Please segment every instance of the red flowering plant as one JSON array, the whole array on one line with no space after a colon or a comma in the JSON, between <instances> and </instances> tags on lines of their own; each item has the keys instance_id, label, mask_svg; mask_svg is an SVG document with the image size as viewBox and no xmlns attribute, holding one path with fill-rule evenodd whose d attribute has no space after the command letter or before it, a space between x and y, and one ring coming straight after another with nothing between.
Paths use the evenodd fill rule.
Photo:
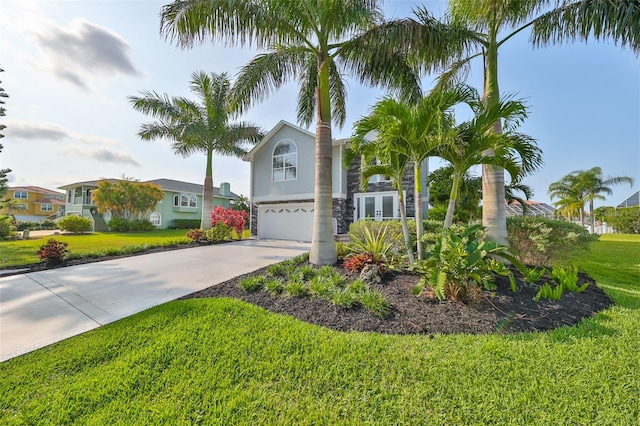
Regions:
<instances>
[{"instance_id":1,"label":"red flowering plant","mask_svg":"<svg viewBox=\"0 0 640 426\"><path fill-rule=\"evenodd\" d=\"M221 206L216 206L212 213L212 225L215 226L218 222L222 222L236 231L239 239L242 239L242 236L248 215L247 215L246 211L242 211L234 210L230 208L226 209Z\"/></svg>"}]
</instances>

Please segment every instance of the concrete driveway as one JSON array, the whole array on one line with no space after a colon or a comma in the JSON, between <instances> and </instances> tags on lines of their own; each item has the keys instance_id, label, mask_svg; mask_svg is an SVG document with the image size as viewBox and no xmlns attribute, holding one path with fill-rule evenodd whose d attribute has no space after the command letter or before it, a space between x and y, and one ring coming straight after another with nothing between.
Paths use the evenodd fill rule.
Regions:
<instances>
[{"instance_id":1,"label":"concrete driveway","mask_svg":"<svg viewBox=\"0 0 640 426\"><path fill-rule=\"evenodd\" d=\"M0 277L0 362L95 328L141 311L288 258L294 257L309 250L310 244L290 241L260 240L246 240L237 242L156 253L5 277Z\"/></svg>"}]
</instances>

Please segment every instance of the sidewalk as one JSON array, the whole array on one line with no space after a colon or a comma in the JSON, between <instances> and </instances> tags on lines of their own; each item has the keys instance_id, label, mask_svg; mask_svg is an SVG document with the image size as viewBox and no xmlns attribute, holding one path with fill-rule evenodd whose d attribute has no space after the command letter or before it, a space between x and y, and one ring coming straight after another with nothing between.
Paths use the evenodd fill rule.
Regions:
<instances>
[{"instance_id":1,"label":"sidewalk","mask_svg":"<svg viewBox=\"0 0 640 426\"><path fill-rule=\"evenodd\" d=\"M309 251L309 244L290 241L260 240L245 240L238 242L156 253L5 277L0 277L0 361L6 360L125 317L141 311L280 261Z\"/></svg>"}]
</instances>

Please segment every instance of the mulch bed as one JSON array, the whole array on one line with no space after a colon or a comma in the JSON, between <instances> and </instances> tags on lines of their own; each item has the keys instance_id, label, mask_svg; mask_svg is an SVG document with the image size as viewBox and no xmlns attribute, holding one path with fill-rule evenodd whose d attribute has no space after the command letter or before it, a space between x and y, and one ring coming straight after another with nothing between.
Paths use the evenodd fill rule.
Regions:
<instances>
[{"instance_id":1,"label":"mulch bed","mask_svg":"<svg viewBox=\"0 0 640 426\"><path fill-rule=\"evenodd\" d=\"M290 315L303 321L341 331L360 331L390 334L445 334L454 333L477 334L544 331L567 325L575 325L583 319L611 306L613 302L595 283L589 276L581 273L579 277L579 285L589 282L589 287L582 293L565 292L559 301L542 300L535 302L534 297L538 289L527 284L516 274L520 292L511 292L508 279L501 277L496 278L497 290L488 291L481 301L470 305L449 301L441 302L435 298L424 295L417 297L412 294L412 289L418 282L421 276L407 272L388 273L381 284L370 285L384 294L393 309L391 315L385 319L377 317L361 306L348 310L334 305L322 299L306 297L273 296L264 291L247 292L237 286L241 279L251 276L267 274L265 269L241 276L184 297L182 299L195 298L226 297L236 298L264 308L275 313Z\"/></svg>"}]
</instances>

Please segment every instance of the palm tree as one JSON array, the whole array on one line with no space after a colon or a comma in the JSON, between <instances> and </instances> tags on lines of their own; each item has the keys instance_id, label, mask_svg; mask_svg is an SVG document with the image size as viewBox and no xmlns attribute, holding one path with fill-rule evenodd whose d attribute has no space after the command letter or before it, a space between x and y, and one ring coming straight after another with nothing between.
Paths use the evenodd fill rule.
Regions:
<instances>
[{"instance_id":1,"label":"palm tree","mask_svg":"<svg viewBox=\"0 0 640 426\"><path fill-rule=\"evenodd\" d=\"M437 149L435 155L449 162L453 170L451 193L444 224L445 228L451 227L460 183L464 175L471 167L481 164L488 164L502 167L510 173L512 181L517 181L525 175L532 173L542 164L542 152L536 145L535 140L528 136L516 132L512 130L515 124L526 118L526 109L522 103L502 98L500 102L490 107L478 101L470 103L475 112L475 116L470 120L455 127L451 132L448 143L440 145ZM497 121L501 124L504 117L507 131L497 134L490 131ZM493 156L486 156L487 150L492 150ZM485 202L483 198L483 211Z\"/></svg>"},{"instance_id":2,"label":"palm tree","mask_svg":"<svg viewBox=\"0 0 640 426\"><path fill-rule=\"evenodd\" d=\"M602 194L612 195L613 191L610 187L618 184L627 183L631 186L633 186L633 179L627 176L609 177L605 179L602 174L602 169L599 167L594 167L579 174L579 180L583 186L584 189L585 199L589 204L589 209L591 224L591 232L595 233L594 199L605 200L605 198Z\"/></svg>"},{"instance_id":3,"label":"palm tree","mask_svg":"<svg viewBox=\"0 0 640 426\"><path fill-rule=\"evenodd\" d=\"M310 262L317 265L332 264L337 260L332 228L332 122L339 126L344 124L346 116L346 100L345 71L369 86L380 85L392 89L404 88L407 93L419 93L419 79L413 68L406 65L405 57L399 52L397 40L379 38L378 26L383 23L383 15L377 0L340 0L336 1L292 0L192 0L174 2L163 7L161 14L161 33L186 48L207 40L220 41L229 45L254 46L267 52L257 56L241 69L233 93L234 106L241 111L253 102L261 100L294 78L298 80L300 89L297 109L298 121L307 126L316 120L314 216ZM444 45L444 40L433 37L427 43Z\"/></svg>"},{"instance_id":4,"label":"palm tree","mask_svg":"<svg viewBox=\"0 0 640 426\"><path fill-rule=\"evenodd\" d=\"M410 263L414 263L415 259L411 244L407 218L403 182L403 178L410 162L408 156L395 151L388 150L375 140L372 141L358 134L356 137L351 138L349 147L345 152L343 159L343 166L348 167L358 155L361 159L360 188L363 192L367 190L369 179L376 175L384 175L390 177L394 188L397 189L399 209L405 247L407 254Z\"/></svg>"},{"instance_id":5,"label":"palm tree","mask_svg":"<svg viewBox=\"0 0 640 426\"><path fill-rule=\"evenodd\" d=\"M13 210L18 211L22 211L26 210L26 208L23 201L18 199L8 198L10 199L6 199L1 203L3 207L8 209L7 214L12 215Z\"/></svg>"},{"instance_id":6,"label":"palm tree","mask_svg":"<svg viewBox=\"0 0 640 426\"><path fill-rule=\"evenodd\" d=\"M451 123L451 116L447 113L454 105L464 102L470 102L474 99L475 91L466 85L458 85L445 90L433 90L416 102L404 102L387 96L374 105L371 114L357 121L354 125L354 139L360 140L370 133L375 131L380 150L398 153L407 157L414 165L415 215L418 242L417 251L419 261L423 258L421 237L423 233L422 212L422 163L444 142L446 133Z\"/></svg>"},{"instance_id":7,"label":"palm tree","mask_svg":"<svg viewBox=\"0 0 640 426\"><path fill-rule=\"evenodd\" d=\"M230 116L228 98L231 86L228 74L209 74L202 71L193 73L190 83L191 90L198 98L198 102L182 97L171 97L147 91L142 92L142 97L129 96L129 100L135 110L154 117L157 121L143 124L138 134L142 140L167 139L172 141L172 148L176 154L187 157L197 152L203 152L206 156L206 166L203 190L203 200L201 225L204 230L211 228L211 216L213 208L213 174L212 161L214 153L219 155L241 157L247 153L243 147L257 143L263 136L261 130L254 125L243 122L229 123Z\"/></svg>"},{"instance_id":8,"label":"palm tree","mask_svg":"<svg viewBox=\"0 0 640 426\"><path fill-rule=\"evenodd\" d=\"M525 216L528 210L528 206L524 199L530 200L534 192L532 188L528 185L522 183L518 180L512 180L509 185L505 185L505 196L507 205L514 204L512 203L516 202L521 206L522 210L522 215ZM515 194L519 192L523 194L525 198L523 198Z\"/></svg>"},{"instance_id":9,"label":"palm tree","mask_svg":"<svg viewBox=\"0 0 640 426\"><path fill-rule=\"evenodd\" d=\"M572 215L578 212L581 224L584 226L584 208L585 202L583 190L578 185L576 177L576 171L562 177L559 181L549 184L548 194L550 195L551 199L558 198L558 201L554 202L554 206L560 211L560 213L567 216L568 220L571 220Z\"/></svg>"},{"instance_id":10,"label":"palm tree","mask_svg":"<svg viewBox=\"0 0 640 426\"><path fill-rule=\"evenodd\" d=\"M470 60L481 55L484 61L484 75L483 100L488 107L496 105L500 98L498 79L498 50L511 37L532 26L532 42L540 47L574 39L587 40L591 35L597 39L611 39L629 47L636 52L640 52L640 3L636 0L567 0L563 1L539 0L450 0L449 5L450 22L446 23L438 22L423 8L416 11L419 22L408 20L388 25L395 33L399 32L406 48L419 56L428 71L451 66L440 82L445 82L467 67ZM507 245L506 216L504 185L504 170L495 164L483 164L483 225L487 228L487 237ZM434 32L449 23L455 29L445 33L450 39L450 48L442 51L421 48L421 40L430 38ZM501 134L502 127L499 119L490 131ZM494 154L488 149L484 154L489 157Z\"/></svg>"}]
</instances>

